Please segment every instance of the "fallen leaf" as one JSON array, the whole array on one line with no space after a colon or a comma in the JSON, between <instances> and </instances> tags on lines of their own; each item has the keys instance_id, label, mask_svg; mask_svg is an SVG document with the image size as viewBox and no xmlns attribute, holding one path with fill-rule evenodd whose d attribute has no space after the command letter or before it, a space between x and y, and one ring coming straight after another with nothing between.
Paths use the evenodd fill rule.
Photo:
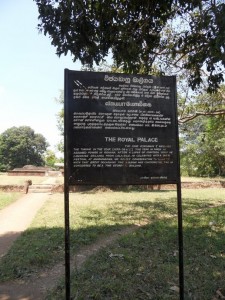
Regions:
<instances>
[{"instance_id":1,"label":"fallen leaf","mask_svg":"<svg viewBox=\"0 0 225 300\"><path fill-rule=\"evenodd\" d=\"M209 226L213 226L217 224L216 223L215 221L211 221L210 223L209 221Z\"/></svg>"},{"instance_id":2,"label":"fallen leaf","mask_svg":"<svg viewBox=\"0 0 225 300\"><path fill-rule=\"evenodd\" d=\"M116 257L120 258L124 258L124 255L122 254L114 254L110 253L109 257L111 258Z\"/></svg>"},{"instance_id":3,"label":"fallen leaf","mask_svg":"<svg viewBox=\"0 0 225 300\"><path fill-rule=\"evenodd\" d=\"M170 290L174 291L178 293L179 293L180 290L178 286L174 286L170 287Z\"/></svg>"}]
</instances>

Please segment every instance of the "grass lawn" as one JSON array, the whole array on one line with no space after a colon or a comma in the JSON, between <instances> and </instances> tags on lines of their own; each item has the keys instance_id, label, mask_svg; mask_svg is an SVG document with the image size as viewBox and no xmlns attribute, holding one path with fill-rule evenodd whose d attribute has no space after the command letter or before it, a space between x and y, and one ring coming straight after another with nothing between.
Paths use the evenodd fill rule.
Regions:
<instances>
[{"instance_id":1,"label":"grass lawn","mask_svg":"<svg viewBox=\"0 0 225 300\"><path fill-rule=\"evenodd\" d=\"M21 197L21 194L19 193L0 192L0 210L4 208L15 201L20 197Z\"/></svg>"},{"instance_id":2,"label":"grass lawn","mask_svg":"<svg viewBox=\"0 0 225 300\"><path fill-rule=\"evenodd\" d=\"M75 253L84 245L92 244L100 237L109 235L116 230L128 227L134 224L141 224L137 230L130 234L122 237L115 243L103 249L87 260L82 269L72 274L71 287L73 299L174 299L178 299L177 287L179 283L178 278L178 260L176 191L113 192L96 192L70 194L71 252ZM224 250L225 238L225 189L205 189L193 190L183 190L184 245L185 299L207 300L218 299L218 293L225 295L225 254ZM63 195L55 194L46 203L35 219L32 225L14 244L10 251L0 262L0 281L12 279L25 278L44 267L53 265L64 258L64 238ZM62 283L46 298L53 300L64 299L65 291Z\"/></svg>"}]
</instances>

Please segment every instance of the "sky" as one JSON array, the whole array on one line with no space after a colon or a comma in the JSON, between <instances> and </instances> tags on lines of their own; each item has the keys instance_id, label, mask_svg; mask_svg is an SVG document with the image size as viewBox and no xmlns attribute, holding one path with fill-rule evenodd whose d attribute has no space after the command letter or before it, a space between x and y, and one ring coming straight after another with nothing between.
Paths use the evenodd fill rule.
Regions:
<instances>
[{"instance_id":1,"label":"sky","mask_svg":"<svg viewBox=\"0 0 225 300\"><path fill-rule=\"evenodd\" d=\"M38 32L38 11L36 3L32 0L0 0L0 83L0 134L10 127L29 126L36 132L43 135L51 146L49 149L55 150L55 145L59 142L60 136L57 127L56 113L60 111L61 107L55 100L60 94L60 90L64 89L64 69L80 70L81 66L79 62L73 63L71 56L61 56L60 58L55 54L56 50L51 44L50 38Z\"/></svg>"}]
</instances>

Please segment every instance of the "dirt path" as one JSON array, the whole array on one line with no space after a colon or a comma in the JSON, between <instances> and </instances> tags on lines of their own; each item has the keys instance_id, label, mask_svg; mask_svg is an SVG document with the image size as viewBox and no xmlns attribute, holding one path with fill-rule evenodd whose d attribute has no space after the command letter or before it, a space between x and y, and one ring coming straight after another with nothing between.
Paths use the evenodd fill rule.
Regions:
<instances>
[{"instance_id":1,"label":"dirt path","mask_svg":"<svg viewBox=\"0 0 225 300\"><path fill-rule=\"evenodd\" d=\"M15 202L8 206L4 209L0 211L0 258L5 255L13 243L30 224L37 212L42 206L45 202L49 196L47 193L28 193ZM42 182L45 184L54 184L56 178L52 177L47 179Z\"/></svg>"},{"instance_id":2,"label":"dirt path","mask_svg":"<svg viewBox=\"0 0 225 300\"><path fill-rule=\"evenodd\" d=\"M9 250L13 243L30 224L38 211L49 197L48 193L29 193L24 195L19 199L15 202L8 206L4 209L0 211L0 258L4 256ZM4 285L0 285L0 300L7 300L16 299L25 300L30 298L23 297L23 290L26 289L26 285L22 287L20 284L21 289L15 290L14 289L13 285L9 284L6 290ZM48 178L43 181L43 184L55 184L55 178Z\"/></svg>"}]
</instances>

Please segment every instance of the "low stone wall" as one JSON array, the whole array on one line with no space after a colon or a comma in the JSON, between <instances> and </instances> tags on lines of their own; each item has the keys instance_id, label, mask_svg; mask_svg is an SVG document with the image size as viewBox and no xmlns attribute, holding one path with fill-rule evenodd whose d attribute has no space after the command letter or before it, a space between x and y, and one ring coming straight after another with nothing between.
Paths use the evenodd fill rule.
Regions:
<instances>
[{"instance_id":1,"label":"low stone wall","mask_svg":"<svg viewBox=\"0 0 225 300\"><path fill-rule=\"evenodd\" d=\"M63 193L64 191L64 184L59 184L61 185L55 185L53 186L51 191L53 192L51 193Z\"/></svg>"},{"instance_id":2,"label":"low stone wall","mask_svg":"<svg viewBox=\"0 0 225 300\"><path fill-rule=\"evenodd\" d=\"M8 175L11 176L45 176L46 172L45 170L11 170L13 171L8 171Z\"/></svg>"},{"instance_id":3,"label":"low stone wall","mask_svg":"<svg viewBox=\"0 0 225 300\"><path fill-rule=\"evenodd\" d=\"M24 185L0 185L0 191L7 192L23 192L24 190Z\"/></svg>"},{"instance_id":4,"label":"low stone wall","mask_svg":"<svg viewBox=\"0 0 225 300\"><path fill-rule=\"evenodd\" d=\"M183 187L181 188L192 188L196 189L207 188L224 188L225 186L225 181L206 181L204 182L182 182L181 186Z\"/></svg>"}]
</instances>

